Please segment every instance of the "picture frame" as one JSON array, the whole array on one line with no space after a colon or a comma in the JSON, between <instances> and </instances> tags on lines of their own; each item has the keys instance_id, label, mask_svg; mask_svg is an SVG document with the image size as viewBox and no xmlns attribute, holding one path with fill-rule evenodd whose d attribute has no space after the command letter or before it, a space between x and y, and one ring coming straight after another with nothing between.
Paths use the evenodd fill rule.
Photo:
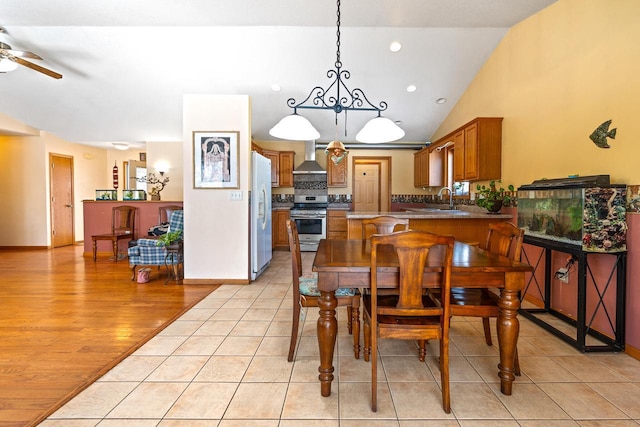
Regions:
<instances>
[{"instance_id":1,"label":"picture frame","mask_svg":"<svg viewBox=\"0 0 640 427\"><path fill-rule=\"evenodd\" d=\"M194 189L218 189L239 188L239 131L193 131Z\"/></svg>"},{"instance_id":2,"label":"picture frame","mask_svg":"<svg viewBox=\"0 0 640 427\"><path fill-rule=\"evenodd\" d=\"M139 154L139 161L146 162L146 152L142 152L140 153Z\"/></svg>"}]
</instances>

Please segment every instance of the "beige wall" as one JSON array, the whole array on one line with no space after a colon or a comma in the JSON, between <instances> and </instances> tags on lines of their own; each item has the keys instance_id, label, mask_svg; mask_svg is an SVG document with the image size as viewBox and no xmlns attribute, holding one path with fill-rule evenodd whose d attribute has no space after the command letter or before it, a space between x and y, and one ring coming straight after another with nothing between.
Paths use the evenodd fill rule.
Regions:
<instances>
[{"instance_id":1,"label":"beige wall","mask_svg":"<svg viewBox=\"0 0 640 427\"><path fill-rule=\"evenodd\" d=\"M182 156L184 174L183 185L185 213L185 280L239 281L249 283L249 212L251 120L250 101L249 96L237 95L185 95L183 103L183 147ZM239 189L193 189L193 132L202 130L239 131ZM231 191L242 191L242 201L231 201Z\"/></svg>"},{"instance_id":2,"label":"beige wall","mask_svg":"<svg viewBox=\"0 0 640 427\"><path fill-rule=\"evenodd\" d=\"M156 166L160 161L169 165L169 170L164 174L171 179L161 193L161 199L168 201L183 201L183 141L173 142L152 142L150 141L146 143L147 157L147 173L152 172L159 176Z\"/></svg>"},{"instance_id":3,"label":"beige wall","mask_svg":"<svg viewBox=\"0 0 640 427\"><path fill-rule=\"evenodd\" d=\"M640 12L640 0L560 0L549 7L512 28L488 60L431 140L436 140L477 116L503 116L503 141L502 182L518 186L542 178L558 178L573 174L586 175L609 174L614 183L640 184L637 160L640 156L640 145L637 140L640 130L640 42L640 26L637 22ZM609 141L610 149L599 148L588 138L593 130L609 118L613 120L612 126L618 129L616 139Z\"/></svg>"}]
</instances>

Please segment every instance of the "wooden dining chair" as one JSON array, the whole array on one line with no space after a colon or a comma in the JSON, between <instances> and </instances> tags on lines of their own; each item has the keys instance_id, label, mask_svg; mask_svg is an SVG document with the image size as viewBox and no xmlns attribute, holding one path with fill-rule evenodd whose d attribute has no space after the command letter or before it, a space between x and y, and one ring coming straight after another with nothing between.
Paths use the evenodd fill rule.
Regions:
<instances>
[{"instance_id":1,"label":"wooden dining chair","mask_svg":"<svg viewBox=\"0 0 640 427\"><path fill-rule=\"evenodd\" d=\"M451 292L450 302L452 316L482 317L486 345L492 346L490 323L490 318L497 318L499 313L498 303L501 297L491 288L456 288L454 282ZM520 262L523 244L524 230L509 222L490 223L485 245L485 250ZM516 375L520 375L520 367L516 349L514 365Z\"/></svg>"},{"instance_id":2,"label":"wooden dining chair","mask_svg":"<svg viewBox=\"0 0 640 427\"><path fill-rule=\"evenodd\" d=\"M301 307L318 307L318 301L320 294L317 285L317 275L303 275L300 247L296 222L287 218L286 225L292 261L293 291L293 306L292 327L288 361L293 361L298 335ZM360 333L360 294L357 289L345 288L338 288L335 293L339 306L347 306L347 318L348 332L353 335L353 346L355 359L359 359L360 351L359 339Z\"/></svg>"},{"instance_id":3,"label":"wooden dining chair","mask_svg":"<svg viewBox=\"0 0 640 427\"><path fill-rule=\"evenodd\" d=\"M362 220L362 239L364 240L370 237L371 233L367 231L372 227L368 227L368 225L375 226L375 234L390 234L395 231L404 231L409 230L409 220L407 219L398 218L387 216L379 216L374 218L366 218ZM400 227L396 230L396 226L402 226Z\"/></svg>"},{"instance_id":4,"label":"wooden dining chair","mask_svg":"<svg viewBox=\"0 0 640 427\"><path fill-rule=\"evenodd\" d=\"M120 240L136 240L136 230L135 219L137 208L133 206L117 206L112 208L112 219L111 232L108 233L92 235L93 256L93 260L96 261L97 251L97 242L101 240L109 240L112 244L114 262L118 262L118 245Z\"/></svg>"},{"instance_id":5,"label":"wooden dining chair","mask_svg":"<svg viewBox=\"0 0 640 427\"><path fill-rule=\"evenodd\" d=\"M367 353L371 354L372 410L377 412L377 337L412 340L417 340L420 346L420 360L425 361L425 341L435 339L440 341L440 353L439 358L443 408L446 413L450 413L449 364L449 337L450 307L449 302L452 256L454 241L453 236L442 236L420 231L406 231L385 235L375 235L371 237L371 293L363 296L363 304L365 361ZM398 295L378 295L378 250L381 245L393 245L399 264ZM423 281L430 249L436 245L445 245L444 258L438 260L438 265L433 267L432 274L439 274L443 298L441 302L432 298L431 293L423 293Z\"/></svg>"}]
</instances>

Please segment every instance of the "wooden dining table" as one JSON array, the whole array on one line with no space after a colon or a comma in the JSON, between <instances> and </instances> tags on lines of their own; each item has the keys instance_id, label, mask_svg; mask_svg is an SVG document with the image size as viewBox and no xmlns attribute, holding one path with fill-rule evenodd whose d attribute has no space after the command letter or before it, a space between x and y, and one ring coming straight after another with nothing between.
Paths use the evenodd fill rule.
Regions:
<instances>
[{"instance_id":1,"label":"wooden dining table","mask_svg":"<svg viewBox=\"0 0 640 427\"><path fill-rule=\"evenodd\" d=\"M497 330L500 358L498 373L501 383L501 393L511 396L515 370L514 366L516 346L519 332L518 311L520 307L519 292L524 288L525 274L534 270L530 265L491 253L475 246L456 241L453 252L451 287L491 287L500 289L499 315L497 319ZM337 301L334 292L337 288L357 288L362 289L370 287L370 262L371 248L369 240L341 240L325 239L320 241L313 263L313 271L318 274L318 287L321 294L318 302L319 316L317 323L317 335L320 357L319 375L322 396L330 396L334 369L332 364L337 333L336 307ZM392 247L388 246L378 248L378 287L393 288L398 286L398 259ZM424 287L439 287L440 269L444 256L444 248L435 246L430 252L424 278Z\"/></svg>"}]
</instances>

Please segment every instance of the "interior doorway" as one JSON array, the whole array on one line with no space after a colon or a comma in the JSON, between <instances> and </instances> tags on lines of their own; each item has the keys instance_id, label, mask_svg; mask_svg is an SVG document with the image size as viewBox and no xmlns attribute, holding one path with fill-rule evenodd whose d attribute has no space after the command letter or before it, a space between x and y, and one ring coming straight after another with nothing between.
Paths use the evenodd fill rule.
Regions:
<instances>
[{"instance_id":1,"label":"interior doorway","mask_svg":"<svg viewBox=\"0 0 640 427\"><path fill-rule=\"evenodd\" d=\"M387 212L391 211L391 157L353 157L352 177L353 211L359 211Z\"/></svg>"},{"instance_id":2,"label":"interior doorway","mask_svg":"<svg viewBox=\"0 0 640 427\"><path fill-rule=\"evenodd\" d=\"M73 157L55 154L50 153L50 189L51 197L50 201L51 223L51 245L53 248L71 245L75 244L74 229L74 207L73 203L74 199L73 182Z\"/></svg>"}]
</instances>

